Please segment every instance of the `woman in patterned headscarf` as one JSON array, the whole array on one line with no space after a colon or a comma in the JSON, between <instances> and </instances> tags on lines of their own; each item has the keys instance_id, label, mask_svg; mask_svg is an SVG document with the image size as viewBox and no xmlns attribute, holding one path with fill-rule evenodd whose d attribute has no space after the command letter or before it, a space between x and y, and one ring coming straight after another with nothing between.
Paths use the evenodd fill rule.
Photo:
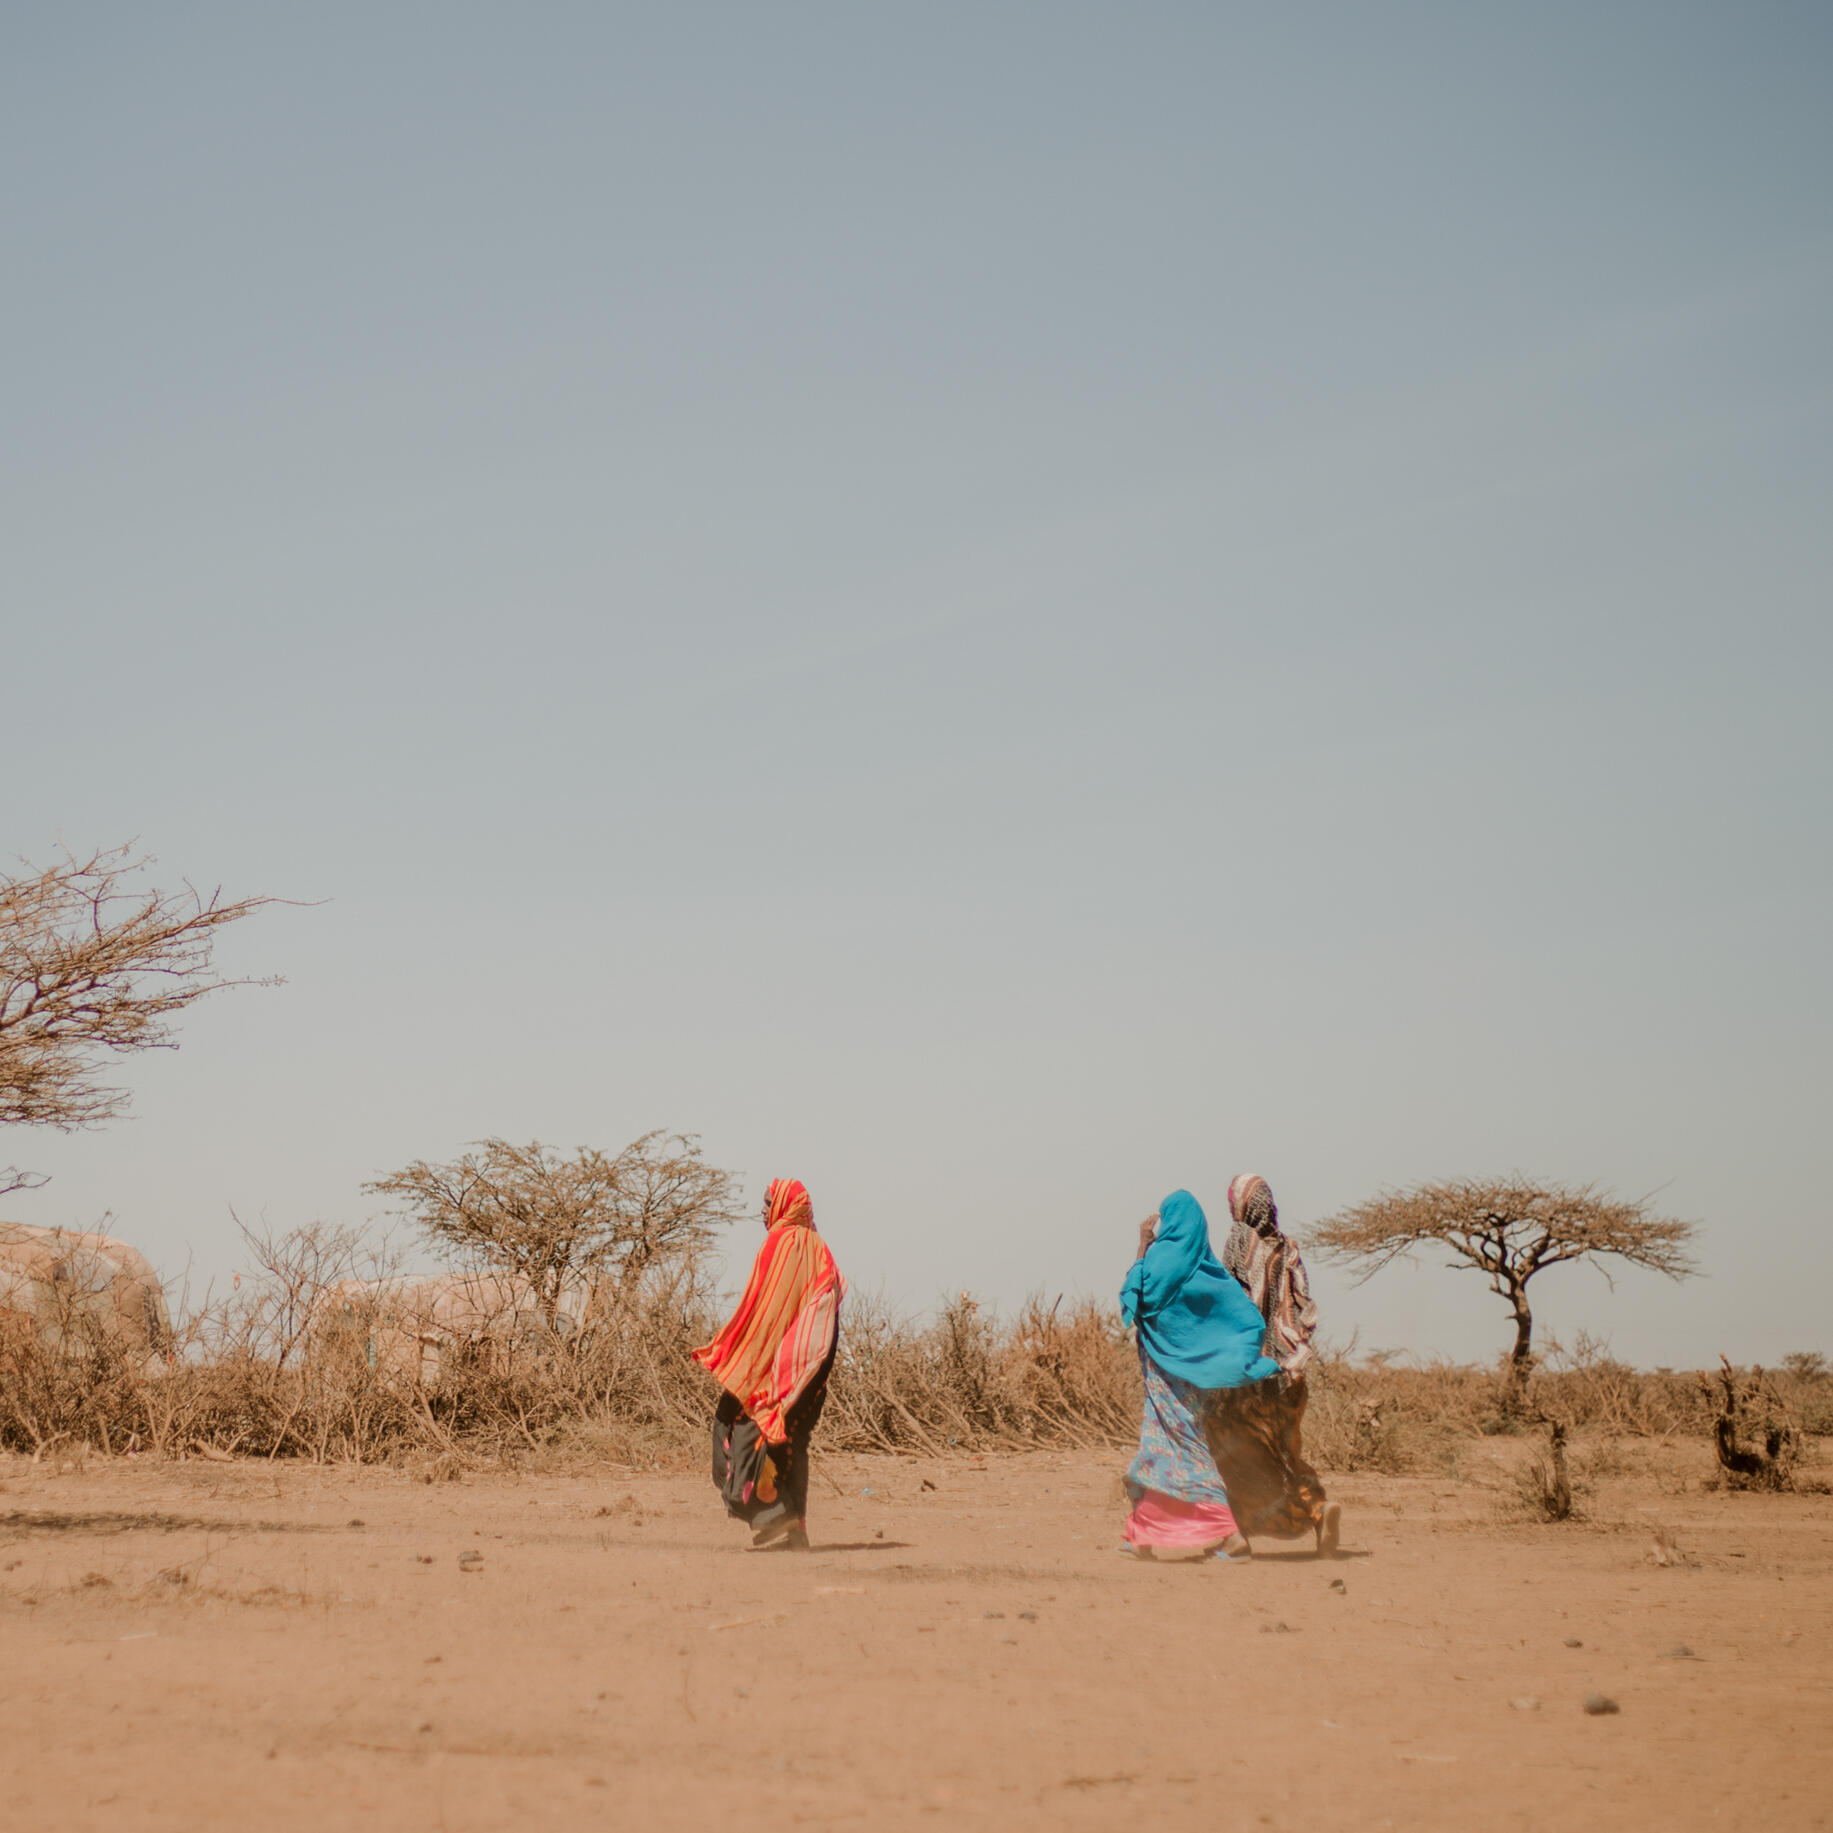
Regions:
<instances>
[{"instance_id":1,"label":"woman in patterned headscarf","mask_svg":"<svg viewBox=\"0 0 1833 1833\"><path fill-rule=\"evenodd\" d=\"M765 1238L736 1311L713 1342L691 1353L724 1387L713 1425L713 1476L731 1515L750 1523L757 1547L782 1539L794 1548L807 1549L808 1444L825 1401L828 1376L837 1350L838 1310L846 1288L831 1252L813 1226L811 1200L803 1183L778 1179L769 1186L764 1207Z\"/></svg>"},{"instance_id":2,"label":"woman in patterned headscarf","mask_svg":"<svg viewBox=\"0 0 1833 1833\"><path fill-rule=\"evenodd\" d=\"M1312 1357L1317 1314L1298 1249L1279 1229L1277 1208L1264 1177L1247 1173L1232 1182L1228 1194L1233 1227L1222 1254L1223 1265L1239 1281L1265 1322L1263 1353L1279 1366L1276 1375L1216 1397L1205 1421L1209 1445L1228 1488L1242 1532L1281 1540L1315 1534L1320 1554L1335 1551L1340 1532L1340 1507L1327 1501L1320 1478L1301 1453L1301 1429L1307 1398L1304 1372Z\"/></svg>"}]
</instances>

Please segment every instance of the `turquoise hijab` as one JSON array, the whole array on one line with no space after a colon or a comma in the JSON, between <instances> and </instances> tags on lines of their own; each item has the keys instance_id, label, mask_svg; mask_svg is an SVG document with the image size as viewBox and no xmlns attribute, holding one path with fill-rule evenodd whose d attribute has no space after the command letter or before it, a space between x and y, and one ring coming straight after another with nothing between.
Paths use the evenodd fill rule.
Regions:
<instances>
[{"instance_id":1,"label":"turquoise hijab","mask_svg":"<svg viewBox=\"0 0 1833 1833\"><path fill-rule=\"evenodd\" d=\"M1260 1353L1266 1324L1241 1285L1212 1255L1205 1214L1190 1192L1178 1189L1160 1204L1158 1233L1145 1255L1132 1266L1119 1294L1124 1323L1137 1329L1142 1348L1165 1374L1204 1390L1238 1387L1277 1373L1278 1364Z\"/></svg>"}]
</instances>

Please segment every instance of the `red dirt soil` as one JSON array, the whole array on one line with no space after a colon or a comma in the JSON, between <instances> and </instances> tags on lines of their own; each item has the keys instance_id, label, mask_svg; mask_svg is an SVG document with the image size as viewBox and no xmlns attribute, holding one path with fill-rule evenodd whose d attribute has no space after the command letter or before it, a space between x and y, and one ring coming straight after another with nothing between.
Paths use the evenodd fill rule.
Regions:
<instances>
[{"instance_id":1,"label":"red dirt soil","mask_svg":"<svg viewBox=\"0 0 1833 1833\"><path fill-rule=\"evenodd\" d=\"M947 1462L822 1457L816 1444L812 1553L753 1552L702 1475L479 1475L433 1484L378 1470L98 1461L63 1471L0 1460L0 1709L10 1829L699 1828L774 1820L815 1827L1334 1829L1833 1828L1833 1499L1703 1493L1703 1448L1598 1487L1587 1522L1548 1526L1508 1517L1507 1486L1354 1476L1332 1485L1345 1507L1343 1555L1322 1563L1294 1545L1245 1563L1150 1567L1117 1556L1120 1460L1052 1454ZM1586 1715L1594 1691L1621 1711Z\"/></svg>"}]
</instances>

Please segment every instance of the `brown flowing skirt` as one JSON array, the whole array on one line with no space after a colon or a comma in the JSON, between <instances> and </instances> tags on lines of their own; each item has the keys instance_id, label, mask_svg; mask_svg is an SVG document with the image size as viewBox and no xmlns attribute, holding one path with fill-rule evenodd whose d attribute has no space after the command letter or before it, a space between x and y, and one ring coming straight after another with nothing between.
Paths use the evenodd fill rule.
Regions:
<instances>
[{"instance_id":1,"label":"brown flowing skirt","mask_svg":"<svg viewBox=\"0 0 1833 1833\"><path fill-rule=\"evenodd\" d=\"M1316 1471L1302 1456L1301 1431L1308 1393L1302 1376L1282 1386L1280 1377L1272 1377L1245 1388L1219 1391L1215 1396L1205 1419L1206 1436L1241 1531L1249 1538L1295 1539L1316 1532L1324 1519L1325 1489Z\"/></svg>"}]
</instances>

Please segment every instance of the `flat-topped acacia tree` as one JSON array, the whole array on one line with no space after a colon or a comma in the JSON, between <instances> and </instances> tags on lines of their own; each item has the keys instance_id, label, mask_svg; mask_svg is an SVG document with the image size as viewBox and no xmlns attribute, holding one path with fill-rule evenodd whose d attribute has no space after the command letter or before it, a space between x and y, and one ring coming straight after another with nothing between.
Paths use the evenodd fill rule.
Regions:
<instances>
[{"instance_id":1,"label":"flat-topped acacia tree","mask_svg":"<svg viewBox=\"0 0 1833 1833\"><path fill-rule=\"evenodd\" d=\"M1451 1267L1475 1267L1510 1307L1517 1332L1504 1379L1505 1405L1518 1400L1532 1365L1533 1318L1528 1298L1529 1282L1550 1267L1570 1261L1610 1257L1681 1280L1698 1270L1688 1250L1696 1232L1694 1223L1653 1215L1647 1201L1622 1201L1593 1186L1544 1185L1512 1177L1493 1180L1460 1179L1386 1193L1324 1219L1310 1230L1309 1240L1326 1257L1361 1269L1358 1284L1393 1262L1431 1245L1451 1250Z\"/></svg>"}]
</instances>

